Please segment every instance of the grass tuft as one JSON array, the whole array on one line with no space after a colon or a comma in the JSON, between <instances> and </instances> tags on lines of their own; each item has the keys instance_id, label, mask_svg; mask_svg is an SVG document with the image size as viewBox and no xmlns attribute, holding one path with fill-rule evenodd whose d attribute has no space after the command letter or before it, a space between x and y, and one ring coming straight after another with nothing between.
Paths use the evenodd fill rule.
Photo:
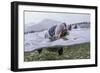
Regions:
<instances>
[{"instance_id":1,"label":"grass tuft","mask_svg":"<svg viewBox=\"0 0 100 73\"><path fill-rule=\"evenodd\" d=\"M28 62L31 61L41 61L56 60L63 60L78 59L90 59L90 43L82 43L84 44L80 44L68 46L61 46L57 47L59 46L56 47L44 48L42 48L42 51L39 55L38 51L26 52L24 54L24 61ZM64 47L63 48L63 54L61 55L59 55L57 51L58 51L60 47Z\"/></svg>"}]
</instances>

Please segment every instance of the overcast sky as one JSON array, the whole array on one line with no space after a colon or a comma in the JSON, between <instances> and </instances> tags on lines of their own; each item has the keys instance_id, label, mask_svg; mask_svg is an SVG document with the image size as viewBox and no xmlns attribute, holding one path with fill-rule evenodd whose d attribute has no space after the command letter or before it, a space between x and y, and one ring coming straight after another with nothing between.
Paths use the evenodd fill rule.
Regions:
<instances>
[{"instance_id":1,"label":"overcast sky","mask_svg":"<svg viewBox=\"0 0 100 73\"><path fill-rule=\"evenodd\" d=\"M67 24L74 23L88 21L86 22L90 21L90 14L85 14L71 13L57 13L43 12L31 12L25 11L24 15L25 13L25 25L29 26L28 25L30 26L31 24L29 23L33 23L36 24L40 22L45 19L50 19L63 22L66 22Z\"/></svg>"}]
</instances>

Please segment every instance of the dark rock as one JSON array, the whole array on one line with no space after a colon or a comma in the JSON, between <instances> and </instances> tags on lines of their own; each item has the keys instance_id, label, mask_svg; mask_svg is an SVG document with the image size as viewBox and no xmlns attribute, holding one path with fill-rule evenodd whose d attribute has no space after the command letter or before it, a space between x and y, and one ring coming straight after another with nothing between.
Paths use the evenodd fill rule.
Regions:
<instances>
[{"instance_id":1,"label":"dark rock","mask_svg":"<svg viewBox=\"0 0 100 73\"><path fill-rule=\"evenodd\" d=\"M39 49L37 50L39 54L42 52L42 49Z\"/></svg>"},{"instance_id":2,"label":"dark rock","mask_svg":"<svg viewBox=\"0 0 100 73\"><path fill-rule=\"evenodd\" d=\"M63 53L63 48L61 47L58 51L59 55L62 55Z\"/></svg>"}]
</instances>

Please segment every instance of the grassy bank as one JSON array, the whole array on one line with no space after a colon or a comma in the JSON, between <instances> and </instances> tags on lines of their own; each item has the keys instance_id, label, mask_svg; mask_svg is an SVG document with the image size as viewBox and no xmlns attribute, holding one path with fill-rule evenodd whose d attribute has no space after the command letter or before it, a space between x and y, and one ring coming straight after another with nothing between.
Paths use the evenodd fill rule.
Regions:
<instances>
[{"instance_id":1,"label":"grassy bank","mask_svg":"<svg viewBox=\"0 0 100 73\"><path fill-rule=\"evenodd\" d=\"M42 51L39 55L38 51L26 52L24 54L24 61L40 61L55 60L62 60L77 59L89 59L90 57L90 43L82 43L84 44L80 44L68 46L63 46L63 54L61 55L58 54L57 49L58 48L55 49L54 47L50 48L42 48Z\"/></svg>"}]
</instances>

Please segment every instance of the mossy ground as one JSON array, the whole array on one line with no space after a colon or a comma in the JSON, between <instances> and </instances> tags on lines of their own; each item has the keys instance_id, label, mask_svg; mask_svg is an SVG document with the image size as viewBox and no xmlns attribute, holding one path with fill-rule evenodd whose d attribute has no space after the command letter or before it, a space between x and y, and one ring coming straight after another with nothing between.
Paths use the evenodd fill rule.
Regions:
<instances>
[{"instance_id":1,"label":"mossy ground","mask_svg":"<svg viewBox=\"0 0 100 73\"><path fill-rule=\"evenodd\" d=\"M58 54L57 49L57 47L55 50L55 47L47 48L42 48L42 51L39 55L38 51L24 52L24 61L28 62L31 61L40 61L55 60L63 60L78 59L89 59L90 57L90 43L82 43L84 44L80 44L68 46L62 46L63 48L63 54L61 55Z\"/></svg>"}]
</instances>

